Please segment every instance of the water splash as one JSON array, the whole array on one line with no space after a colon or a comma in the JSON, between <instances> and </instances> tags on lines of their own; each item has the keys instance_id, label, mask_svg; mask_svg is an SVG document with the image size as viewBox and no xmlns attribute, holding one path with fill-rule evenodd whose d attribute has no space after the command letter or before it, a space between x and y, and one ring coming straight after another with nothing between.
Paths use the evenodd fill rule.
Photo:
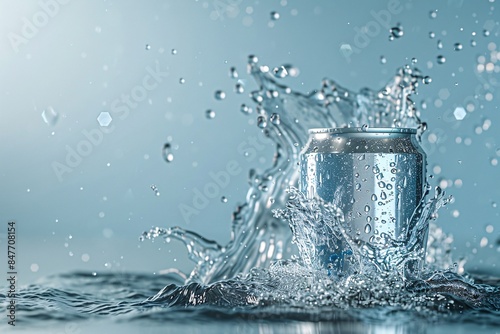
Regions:
<instances>
[{"instance_id":1,"label":"water splash","mask_svg":"<svg viewBox=\"0 0 500 334\"><path fill-rule=\"evenodd\" d=\"M363 126L378 127L411 127L419 129L419 138L427 126L421 120L410 95L415 94L418 84L426 79L416 67L408 65L398 70L393 79L378 92L366 88L357 93L344 88L332 80L324 79L321 88L308 94L293 91L285 85L278 82L278 77L266 66L260 66L257 56L249 56L248 69L260 88L251 92L250 96L256 104L258 126L263 129L263 134L274 142L276 146L275 158L271 167L260 174L252 169L249 174L250 187L245 204L237 207L233 215L231 241L224 247L212 241L207 240L195 233L178 228L169 229L157 228L143 234L143 238L167 237L181 240L188 248L189 256L196 265L189 277L187 283L195 282L205 284L234 277L239 274L248 274L252 268L266 268L272 263L297 253L297 248L291 244L292 238L288 224L281 215L273 215L273 209L284 208L288 197L286 189L297 184L298 175L297 164L299 151L307 139L307 129L317 127L359 127ZM303 261L314 264L314 259ZM420 226L416 217L415 227ZM245 112L250 108L244 105Z\"/></svg>"},{"instance_id":2,"label":"water splash","mask_svg":"<svg viewBox=\"0 0 500 334\"><path fill-rule=\"evenodd\" d=\"M266 66L260 66L256 56L249 56L248 69L260 87L250 94L256 105L257 117L267 124L261 127L264 135L274 141L276 149L273 165L261 174L252 169L249 174L250 186L245 203L234 211L231 240L226 246L222 246L195 233L178 228L156 228L143 234L141 238L175 238L187 245L189 257L196 265L183 286L169 285L147 301L156 304L174 306L209 306L246 310L253 314L265 312L274 316L284 313L310 317L322 313L326 319L335 318L340 310L355 318L383 320L393 312L405 312L409 310L429 320L460 313L463 320L463 312L498 312L500 304L499 288L475 284L471 276L463 275L464 260L454 263L451 254L451 238L434 224L439 209L451 201L438 186L430 197L431 188L429 184L410 222L407 235L397 240L385 240L389 247L382 250L368 246L358 247L343 230L343 213L333 205L317 199L307 199L295 187L298 177L297 166L299 151L307 138L307 129L317 127L417 127L419 140L426 129L411 98L420 83L430 84L430 78L424 76L414 67L408 65L398 70L394 78L379 91L364 89L355 93L328 79L324 80L321 88L308 94L299 93L276 81L278 77ZM430 229L427 245L426 264L420 271L406 270L408 262L422 257L422 238L427 238L427 229ZM340 257L333 258L324 251L336 247L335 238L345 240L348 246ZM345 272L338 271L344 260L352 263Z\"/></svg>"}]
</instances>

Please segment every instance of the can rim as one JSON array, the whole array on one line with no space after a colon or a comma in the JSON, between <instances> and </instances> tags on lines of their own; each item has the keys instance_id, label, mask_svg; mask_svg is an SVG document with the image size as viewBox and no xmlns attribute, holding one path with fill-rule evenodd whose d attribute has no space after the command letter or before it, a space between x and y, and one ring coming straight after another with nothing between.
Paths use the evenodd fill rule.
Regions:
<instances>
[{"instance_id":1,"label":"can rim","mask_svg":"<svg viewBox=\"0 0 500 334\"><path fill-rule=\"evenodd\" d=\"M313 128L308 130L309 134L334 133L393 133L397 133L416 134L418 129L413 128L409 128L375 127L345 127L343 128Z\"/></svg>"}]
</instances>

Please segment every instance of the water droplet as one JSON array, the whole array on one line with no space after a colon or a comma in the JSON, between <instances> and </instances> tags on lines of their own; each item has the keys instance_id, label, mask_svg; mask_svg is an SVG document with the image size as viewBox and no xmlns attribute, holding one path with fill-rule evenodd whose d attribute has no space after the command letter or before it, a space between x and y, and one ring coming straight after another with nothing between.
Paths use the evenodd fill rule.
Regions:
<instances>
[{"instance_id":1,"label":"water droplet","mask_svg":"<svg viewBox=\"0 0 500 334\"><path fill-rule=\"evenodd\" d=\"M418 61L417 58L412 58L411 60L412 64L417 64Z\"/></svg>"},{"instance_id":2,"label":"water droplet","mask_svg":"<svg viewBox=\"0 0 500 334\"><path fill-rule=\"evenodd\" d=\"M376 194L372 194L371 199L372 201L376 201L377 199L377 198Z\"/></svg>"},{"instance_id":3,"label":"water droplet","mask_svg":"<svg viewBox=\"0 0 500 334\"><path fill-rule=\"evenodd\" d=\"M226 196L222 196L221 198L221 202L223 203L227 203L228 202L228 198Z\"/></svg>"},{"instance_id":4,"label":"water droplet","mask_svg":"<svg viewBox=\"0 0 500 334\"><path fill-rule=\"evenodd\" d=\"M435 33L433 32L429 32L429 38L433 39L434 37L435 39Z\"/></svg>"},{"instance_id":5,"label":"water droplet","mask_svg":"<svg viewBox=\"0 0 500 334\"><path fill-rule=\"evenodd\" d=\"M365 132L367 131L369 127L368 124L363 124L361 128L362 131Z\"/></svg>"},{"instance_id":6,"label":"water droplet","mask_svg":"<svg viewBox=\"0 0 500 334\"><path fill-rule=\"evenodd\" d=\"M383 200L387 199L387 196L385 192L383 190L380 195L380 198Z\"/></svg>"},{"instance_id":7,"label":"water droplet","mask_svg":"<svg viewBox=\"0 0 500 334\"><path fill-rule=\"evenodd\" d=\"M432 10L431 12L430 10L429 16L431 19L435 19L437 16L437 10Z\"/></svg>"},{"instance_id":8,"label":"water droplet","mask_svg":"<svg viewBox=\"0 0 500 334\"><path fill-rule=\"evenodd\" d=\"M380 59L380 63L382 64L386 64L387 62L387 60L385 56L381 56Z\"/></svg>"},{"instance_id":9,"label":"water droplet","mask_svg":"<svg viewBox=\"0 0 500 334\"><path fill-rule=\"evenodd\" d=\"M217 90L214 95L216 100L224 100L226 98L226 94L225 92L221 90Z\"/></svg>"},{"instance_id":10,"label":"water droplet","mask_svg":"<svg viewBox=\"0 0 500 334\"><path fill-rule=\"evenodd\" d=\"M236 93L240 94L244 93L244 86L240 83L238 83L236 84L234 89Z\"/></svg>"},{"instance_id":11,"label":"water droplet","mask_svg":"<svg viewBox=\"0 0 500 334\"><path fill-rule=\"evenodd\" d=\"M157 186L153 184L153 185L150 186L150 187L156 196L160 196L160 193L157 187L155 187Z\"/></svg>"},{"instance_id":12,"label":"water droplet","mask_svg":"<svg viewBox=\"0 0 500 334\"><path fill-rule=\"evenodd\" d=\"M454 49L455 51L459 51L463 49L463 45L460 43L455 43L454 45Z\"/></svg>"},{"instance_id":13,"label":"water droplet","mask_svg":"<svg viewBox=\"0 0 500 334\"><path fill-rule=\"evenodd\" d=\"M175 49L172 49L171 52L172 55L175 55L179 52Z\"/></svg>"},{"instance_id":14,"label":"water droplet","mask_svg":"<svg viewBox=\"0 0 500 334\"><path fill-rule=\"evenodd\" d=\"M365 233L368 234L370 233L372 229L370 224L366 224L364 230Z\"/></svg>"},{"instance_id":15,"label":"water droplet","mask_svg":"<svg viewBox=\"0 0 500 334\"><path fill-rule=\"evenodd\" d=\"M288 76L288 72L286 68L283 66L279 66L281 67L276 67L273 69L273 73L275 77L280 78L286 78L284 77Z\"/></svg>"},{"instance_id":16,"label":"water droplet","mask_svg":"<svg viewBox=\"0 0 500 334\"><path fill-rule=\"evenodd\" d=\"M248 114L252 113L253 109L246 105L247 104L242 104L240 108L240 111L243 113L248 115Z\"/></svg>"},{"instance_id":17,"label":"water droplet","mask_svg":"<svg viewBox=\"0 0 500 334\"><path fill-rule=\"evenodd\" d=\"M112 120L112 118L109 112L101 112L97 118L97 120L100 126L108 127Z\"/></svg>"},{"instance_id":18,"label":"water droplet","mask_svg":"<svg viewBox=\"0 0 500 334\"><path fill-rule=\"evenodd\" d=\"M240 76L239 75L235 67L231 67L229 73L230 78L236 79Z\"/></svg>"},{"instance_id":19,"label":"water droplet","mask_svg":"<svg viewBox=\"0 0 500 334\"><path fill-rule=\"evenodd\" d=\"M215 111L211 109L207 109L209 110L206 110L205 114L207 119L214 119L216 115Z\"/></svg>"},{"instance_id":20,"label":"water droplet","mask_svg":"<svg viewBox=\"0 0 500 334\"><path fill-rule=\"evenodd\" d=\"M145 47L146 50L150 50L151 48L152 47L148 44L146 44Z\"/></svg>"},{"instance_id":21,"label":"water droplet","mask_svg":"<svg viewBox=\"0 0 500 334\"><path fill-rule=\"evenodd\" d=\"M257 126L262 129L263 129L267 127L267 121L265 117L266 116L258 116L257 121Z\"/></svg>"},{"instance_id":22,"label":"water droplet","mask_svg":"<svg viewBox=\"0 0 500 334\"><path fill-rule=\"evenodd\" d=\"M438 65L439 64L444 64L446 62L446 58L442 55L439 55L437 58Z\"/></svg>"},{"instance_id":23,"label":"water droplet","mask_svg":"<svg viewBox=\"0 0 500 334\"><path fill-rule=\"evenodd\" d=\"M366 212L369 212L370 210L370 206L366 205L364 208L365 213Z\"/></svg>"},{"instance_id":24,"label":"water droplet","mask_svg":"<svg viewBox=\"0 0 500 334\"><path fill-rule=\"evenodd\" d=\"M275 113L273 113L270 118L271 123L276 124L274 125L279 125L280 123L280 118L279 114Z\"/></svg>"},{"instance_id":25,"label":"water droplet","mask_svg":"<svg viewBox=\"0 0 500 334\"><path fill-rule=\"evenodd\" d=\"M280 14L278 12L274 11L270 13L271 20L275 21L278 20L279 20L280 16Z\"/></svg>"},{"instance_id":26,"label":"water droplet","mask_svg":"<svg viewBox=\"0 0 500 334\"><path fill-rule=\"evenodd\" d=\"M390 37L392 37L392 39L397 38L403 37L404 33L403 29L401 25L397 25L397 26L391 28L390 31Z\"/></svg>"},{"instance_id":27,"label":"water droplet","mask_svg":"<svg viewBox=\"0 0 500 334\"><path fill-rule=\"evenodd\" d=\"M443 48L443 44L441 40L438 40L437 43L437 47L438 49L442 49Z\"/></svg>"},{"instance_id":28,"label":"water droplet","mask_svg":"<svg viewBox=\"0 0 500 334\"><path fill-rule=\"evenodd\" d=\"M254 55L249 55L248 58L249 62L252 63L258 63L258 57Z\"/></svg>"},{"instance_id":29,"label":"water droplet","mask_svg":"<svg viewBox=\"0 0 500 334\"><path fill-rule=\"evenodd\" d=\"M430 84L432 82L432 78L429 76L425 76L422 80L423 83L426 84Z\"/></svg>"},{"instance_id":30,"label":"water droplet","mask_svg":"<svg viewBox=\"0 0 500 334\"><path fill-rule=\"evenodd\" d=\"M483 29L483 34L486 38L487 37L490 35L490 31L486 29L484 31Z\"/></svg>"},{"instance_id":31,"label":"water droplet","mask_svg":"<svg viewBox=\"0 0 500 334\"><path fill-rule=\"evenodd\" d=\"M172 152L171 151L171 144L167 142L168 143L165 143L163 147L162 154L163 159L167 162L171 162L174 160L174 156Z\"/></svg>"},{"instance_id":32,"label":"water droplet","mask_svg":"<svg viewBox=\"0 0 500 334\"><path fill-rule=\"evenodd\" d=\"M43 110L41 115L44 122L50 126L55 126L59 118L59 114L52 108L54 107L48 107L44 110Z\"/></svg>"},{"instance_id":33,"label":"water droplet","mask_svg":"<svg viewBox=\"0 0 500 334\"><path fill-rule=\"evenodd\" d=\"M179 81L180 84L184 84L185 83L185 79L184 78L180 78Z\"/></svg>"}]
</instances>

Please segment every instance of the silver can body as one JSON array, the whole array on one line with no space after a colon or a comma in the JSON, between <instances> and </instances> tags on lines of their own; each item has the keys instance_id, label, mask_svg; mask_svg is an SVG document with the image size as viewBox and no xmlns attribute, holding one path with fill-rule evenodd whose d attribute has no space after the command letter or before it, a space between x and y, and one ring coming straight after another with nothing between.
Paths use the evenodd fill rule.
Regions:
<instances>
[{"instance_id":1,"label":"silver can body","mask_svg":"<svg viewBox=\"0 0 500 334\"><path fill-rule=\"evenodd\" d=\"M367 243L373 248L383 249L388 247L387 239L405 241L409 234L410 220L422 199L425 181L426 156L416 140L416 129L398 128L331 128L309 130L310 137L300 156L300 168L301 176L298 188L309 198L320 198L338 207L344 213L344 233L348 236L350 245L361 247ZM341 273L349 263L345 258L352 254L340 240L334 249L327 250L323 255L322 265ZM425 243L422 247L425 254Z\"/></svg>"}]
</instances>

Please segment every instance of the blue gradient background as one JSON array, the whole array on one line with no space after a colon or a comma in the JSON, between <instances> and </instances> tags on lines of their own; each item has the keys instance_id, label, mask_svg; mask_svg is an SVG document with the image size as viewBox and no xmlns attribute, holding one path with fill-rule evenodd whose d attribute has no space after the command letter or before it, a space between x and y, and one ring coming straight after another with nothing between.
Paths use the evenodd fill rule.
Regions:
<instances>
[{"instance_id":1,"label":"blue gradient background","mask_svg":"<svg viewBox=\"0 0 500 334\"><path fill-rule=\"evenodd\" d=\"M421 85L416 101L426 101L428 107L420 114L430 127L423 144L428 153L429 171L439 164L441 171L431 182L461 179L463 185L449 187L445 190L457 200L441 211L437 223L454 237L455 256L468 256L467 269L498 272L499 208L491 204L500 200L500 167L490 163L500 145L499 118L499 71L477 73L478 56L489 58L492 43L500 44L500 34L498 1L395 1L399 13L391 15L390 26L401 23L405 36L389 42L389 30L375 21L372 11L387 10L392 1L241 1L237 0L181 1L70 1L59 5L57 13L16 49L11 42L13 34L21 35L24 24L43 10L39 1L0 1L0 218L0 246L4 255L8 220L16 220L19 281L23 285L50 274L75 270L157 272L173 266L189 272L192 266L181 243L138 242L139 235L153 226L181 226L224 244L229 240L232 209L246 198L248 168L267 168L271 163L273 148L269 142L251 159L238 152L239 145L248 146L250 138L263 136L255 125L255 114L246 117L238 110L241 103L252 104L247 94L257 86L246 73L247 55L254 54L271 68L289 62L300 68L300 76L284 81L295 89L304 93L320 88L322 78L329 77L355 92L364 87L379 89L391 78L397 68L417 58L417 66L434 81L429 85ZM114 131L106 135L79 164L59 180L51 165L55 162L65 163L68 146L74 149L85 137L81 132L101 128L96 120L100 112L111 111L111 102L135 88L156 64L169 75L124 119L112 114ZM241 170L208 206L186 221L178 208L182 204L192 205L194 188L200 189L211 180L208 172L223 171L230 160L235 160ZM236 67L245 86L245 94L234 93L235 81L227 76L230 66ZM461 122L452 118L453 109L470 103L476 107ZM170 135L172 139L174 162L166 163L162 158L162 146ZM50 106L60 115L53 127L42 120L42 111ZM358 31L367 25L373 28L371 35L362 43ZM477 135L474 129L491 119L491 128ZM223 89L228 97L223 101L216 101L214 91ZM340 49L345 43L359 51L348 55ZM214 119L205 118L205 110L211 108L217 113ZM437 65L436 57L441 54L447 58L446 64ZM455 42L463 43L463 51L453 51ZM271 21L272 10L280 14L279 20ZM155 184L161 195L156 197L150 186ZM438 10L436 19L429 18L430 10ZM485 232L487 224L495 227L492 233ZM489 239L487 245L480 246L482 237ZM220 195L229 198L227 203L220 202ZM437 38L429 39L429 31L435 32ZM437 40L442 40L443 48L437 49ZM471 138L470 146L463 143L464 138ZM485 96L488 92L494 97L489 102ZM385 56L387 63L381 64L380 56ZM462 137L462 144L456 144L456 137ZM486 27L491 35L482 35ZM3 255L1 268L7 265ZM471 48L471 38L478 43Z\"/></svg>"}]
</instances>

